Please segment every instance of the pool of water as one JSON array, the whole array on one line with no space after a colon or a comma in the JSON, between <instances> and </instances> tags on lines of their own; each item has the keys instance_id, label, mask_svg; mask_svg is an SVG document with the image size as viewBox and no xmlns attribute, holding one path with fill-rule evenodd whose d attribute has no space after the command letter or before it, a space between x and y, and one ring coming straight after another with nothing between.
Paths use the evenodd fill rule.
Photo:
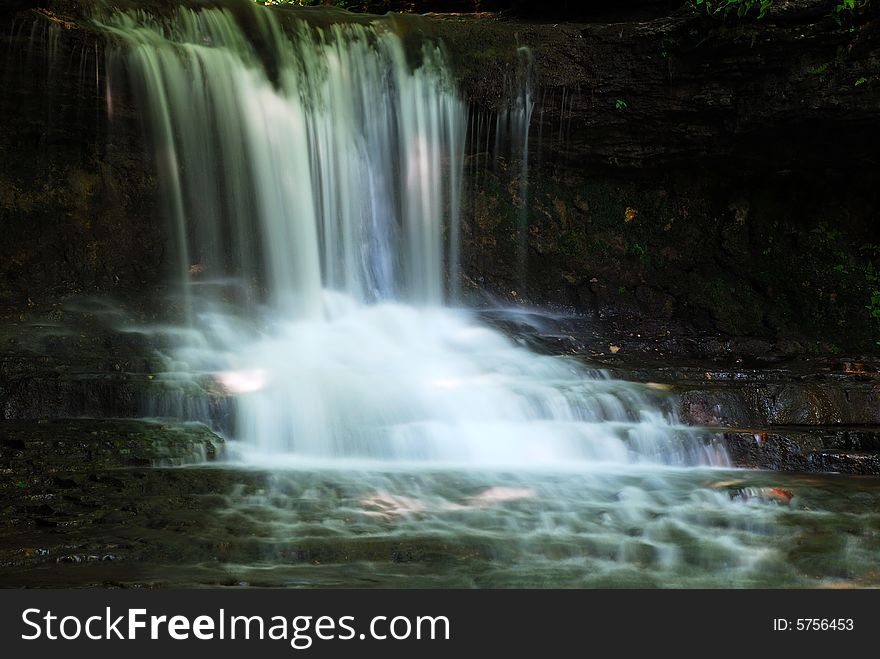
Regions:
<instances>
[{"instance_id":1,"label":"pool of water","mask_svg":"<svg viewBox=\"0 0 880 659\"><path fill-rule=\"evenodd\" d=\"M205 560L147 569L143 577L165 583L314 587L873 587L880 584L880 479L803 476L736 470L630 467L561 472L517 472L308 469L262 472L259 481L234 487L194 535L218 550Z\"/></svg>"}]
</instances>

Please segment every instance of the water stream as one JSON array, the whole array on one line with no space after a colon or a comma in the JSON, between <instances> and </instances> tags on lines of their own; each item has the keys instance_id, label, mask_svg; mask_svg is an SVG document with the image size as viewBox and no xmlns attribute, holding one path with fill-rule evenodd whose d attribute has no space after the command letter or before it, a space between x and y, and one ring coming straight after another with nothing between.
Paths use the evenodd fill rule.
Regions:
<instances>
[{"instance_id":1,"label":"water stream","mask_svg":"<svg viewBox=\"0 0 880 659\"><path fill-rule=\"evenodd\" d=\"M214 374L237 399L237 433L249 456L262 454L285 460L307 459L427 462L482 467L570 466L574 462L712 464L723 454L652 406L637 385L609 379L567 358L533 354L462 310L443 305L457 267L454 255L467 115L440 47L427 42L412 62L402 39L383 21L317 28L302 20L282 26L273 12L253 9L247 29L228 9L180 10L159 18L142 13L115 13L106 25L122 42L112 69L123 68L140 97L161 164L165 198L179 241L180 268L192 330L177 354L180 369ZM520 107L516 129L521 132L527 109Z\"/></svg>"},{"instance_id":2,"label":"water stream","mask_svg":"<svg viewBox=\"0 0 880 659\"><path fill-rule=\"evenodd\" d=\"M248 569L236 564L233 573L249 573L290 563L290 546L335 547L328 560L381 572L366 545L387 557L391 545L429 561L412 583L432 585L609 585L605 580L640 585L759 582L781 564L775 513L754 515L762 496L739 501L722 487L725 451L712 436L678 424L673 411L641 384L615 380L569 357L537 354L481 322L469 311L449 305L457 287L463 154L469 118L440 45L426 41L415 53L387 20L318 26L261 8L240 6L163 13L118 12L96 19L118 42L109 60L114 83L130 85L137 96L156 155L167 212L177 240L178 268L187 325L169 369L216 379L235 398L234 467L276 471L273 490L231 496L227 510L230 526L263 519L262 539ZM527 137L531 99L525 95L506 120ZM447 562L456 564L455 577L444 578Z\"/></svg>"}]
</instances>

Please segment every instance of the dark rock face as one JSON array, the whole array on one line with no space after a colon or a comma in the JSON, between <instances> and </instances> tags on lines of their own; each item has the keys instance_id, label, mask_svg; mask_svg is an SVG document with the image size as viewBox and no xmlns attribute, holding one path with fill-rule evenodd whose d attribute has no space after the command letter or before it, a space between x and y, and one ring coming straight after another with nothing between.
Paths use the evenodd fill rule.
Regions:
<instances>
[{"instance_id":1,"label":"dark rock face","mask_svg":"<svg viewBox=\"0 0 880 659\"><path fill-rule=\"evenodd\" d=\"M880 76L880 26L876 12L856 15L838 25L823 2L780 2L763 20L720 20L683 11L645 21L555 25L486 20L476 23L450 17L437 26L463 74L462 87L480 108L504 106L506 81L514 77L516 45L532 49L535 106L530 134L527 273L524 279L516 272L522 165L517 159L472 149L471 160L490 163L479 186L471 189L466 216L467 271L476 282L509 298L556 304L589 314L618 333L745 336L786 343L786 351L875 351L880 328L866 310L874 285L869 279L877 260L873 226L880 212L880 169L877 162L880 109Z\"/></svg>"},{"instance_id":2,"label":"dark rock face","mask_svg":"<svg viewBox=\"0 0 880 659\"><path fill-rule=\"evenodd\" d=\"M874 352L879 329L867 310L873 288L870 279L873 245L869 230L876 207L868 186L844 182L829 194L815 179L780 176L767 180L695 181L680 173L657 174L658 178L613 179L562 171L544 175L533 171L528 192L529 216L526 279L517 276L518 235L516 206L504 206L504 198L517 195L516 166L501 164L498 172L487 173L488 186L471 196L465 231L467 274L482 286L509 299L554 304L583 313L605 325L608 333L663 339L667 336L715 336L722 343L735 338L743 349L739 356L757 356L750 346L793 352ZM866 206L849 210L853 198L868 200Z\"/></svg>"},{"instance_id":3,"label":"dark rock face","mask_svg":"<svg viewBox=\"0 0 880 659\"><path fill-rule=\"evenodd\" d=\"M168 337L141 331L126 331L119 328L145 322L143 318L120 315L119 310L93 300L91 305L57 304L50 313L50 320L0 323L0 420L42 420L61 417L121 418L140 417L178 418L203 422L218 430L229 431L234 424L231 401L219 385L210 378L182 381L163 372L167 367L163 355L169 347Z\"/></svg>"},{"instance_id":4,"label":"dark rock face","mask_svg":"<svg viewBox=\"0 0 880 659\"><path fill-rule=\"evenodd\" d=\"M880 444L876 430L849 429L802 432L795 429L789 431L745 433L725 433L725 441L730 458L736 466L755 469L802 472L831 472L858 475L880 475Z\"/></svg>"},{"instance_id":5,"label":"dark rock face","mask_svg":"<svg viewBox=\"0 0 880 659\"><path fill-rule=\"evenodd\" d=\"M131 467L168 466L197 463L215 459L222 448L223 441L202 425L186 425L137 420L76 419L56 419L37 422L8 421L0 422L0 463L5 471L22 477L43 476L57 472L75 473Z\"/></svg>"},{"instance_id":6,"label":"dark rock face","mask_svg":"<svg viewBox=\"0 0 880 659\"><path fill-rule=\"evenodd\" d=\"M155 175L143 144L139 119L123 94L113 99L111 122L106 85L103 43L69 17L40 9L14 15L0 30L0 50L6 54L2 71L4 92L0 104L4 125L0 138L0 319L43 312L57 299L96 293L131 299L134 291L146 302L161 284L165 270L167 232L157 213Z\"/></svg>"},{"instance_id":7,"label":"dark rock face","mask_svg":"<svg viewBox=\"0 0 880 659\"><path fill-rule=\"evenodd\" d=\"M630 0L625 3L598 3L581 0L553 0L549 2L536 3L530 0L347 0L341 3L325 0L322 4L340 4L351 11L379 14L387 12L442 13L476 13L491 12L513 17L549 20L584 20L598 18L607 21L635 20L653 17L681 8L684 0Z\"/></svg>"}]
</instances>

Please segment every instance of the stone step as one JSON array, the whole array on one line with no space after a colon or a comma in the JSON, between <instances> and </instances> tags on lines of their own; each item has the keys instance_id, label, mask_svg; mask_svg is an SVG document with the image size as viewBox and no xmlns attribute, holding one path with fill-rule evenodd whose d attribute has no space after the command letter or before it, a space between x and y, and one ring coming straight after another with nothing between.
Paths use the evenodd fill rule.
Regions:
<instances>
[{"instance_id":1,"label":"stone step","mask_svg":"<svg viewBox=\"0 0 880 659\"><path fill-rule=\"evenodd\" d=\"M815 427L794 426L790 427L774 427L762 430L748 429L724 430L723 435L728 453L734 466L745 468L812 473L819 472L829 472L864 475L880 475L880 427Z\"/></svg>"},{"instance_id":2,"label":"stone step","mask_svg":"<svg viewBox=\"0 0 880 659\"><path fill-rule=\"evenodd\" d=\"M199 421L227 433L233 426L232 405L223 389L210 377L168 372L173 364L167 357L172 352L173 330L152 328L145 319L130 316L120 308L93 301L57 307L48 317L27 322L0 324L0 420L31 420L83 417L108 419L154 417Z\"/></svg>"},{"instance_id":3,"label":"stone step","mask_svg":"<svg viewBox=\"0 0 880 659\"><path fill-rule=\"evenodd\" d=\"M880 453L876 452L854 451L817 451L809 456L811 463L816 466L816 471L828 473L839 473L872 476L880 475Z\"/></svg>"},{"instance_id":4,"label":"stone step","mask_svg":"<svg viewBox=\"0 0 880 659\"><path fill-rule=\"evenodd\" d=\"M708 338L703 341L717 344L712 350L696 349L692 342L679 343L659 337L609 336L596 332L592 323L583 318L502 309L482 311L482 318L520 343L547 354L566 355L583 360L588 366L613 378L654 385L678 397L678 414L685 423L704 426L763 427L778 425L880 425L880 361L851 357L814 356L786 357L771 354L770 345L723 342ZM748 359L736 357L737 353L752 356ZM693 354L705 355L698 359Z\"/></svg>"},{"instance_id":5,"label":"stone step","mask_svg":"<svg viewBox=\"0 0 880 659\"><path fill-rule=\"evenodd\" d=\"M152 374L127 372L107 373L100 372L68 374L35 367L30 372L14 377L0 378L0 420L34 420L77 417L114 418L164 417L200 421L225 431L231 428L232 405L225 393L210 378L185 378L163 373Z\"/></svg>"},{"instance_id":6,"label":"stone step","mask_svg":"<svg viewBox=\"0 0 880 659\"><path fill-rule=\"evenodd\" d=\"M613 376L636 381L664 385L677 396L679 414L684 422L696 425L737 427L865 425L880 425L880 370L877 363L838 359L814 358L794 363L756 368L745 368L736 364L722 366L710 364L692 365L675 363L652 366L648 364L627 366L622 362L608 370Z\"/></svg>"},{"instance_id":7,"label":"stone step","mask_svg":"<svg viewBox=\"0 0 880 659\"><path fill-rule=\"evenodd\" d=\"M743 382L695 388L679 387L679 414L685 422L698 425L743 427L748 426L804 425L820 427L831 425L880 425L880 382L823 382L755 383Z\"/></svg>"},{"instance_id":8,"label":"stone step","mask_svg":"<svg viewBox=\"0 0 880 659\"><path fill-rule=\"evenodd\" d=\"M82 418L35 421L0 421L0 473L5 474L14 487L28 488L29 480L43 478L50 474L89 472L136 467L176 466L216 459L223 446L223 440L202 424L125 419L95 419Z\"/></svg>"}]
</instances>

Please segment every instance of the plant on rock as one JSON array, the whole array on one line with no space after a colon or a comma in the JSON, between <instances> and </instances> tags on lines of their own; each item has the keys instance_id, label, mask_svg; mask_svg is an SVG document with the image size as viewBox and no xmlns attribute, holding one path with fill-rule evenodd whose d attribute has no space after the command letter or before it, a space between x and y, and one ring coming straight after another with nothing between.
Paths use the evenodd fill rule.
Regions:
<instances>
[{"instance_id":1,"label":"plant on rock","mask_svg":"<svg viewBox=\"0 0 880 659\"><path fill-rule=\"evenodd\" d=\"M720 17L725 17L732 15L743 18L751 13L757 12L757 18L760 19L764 17L772 4L774 0L689 0L688 3L693 10L707 13L711 16ZM859 0L849 0L855 2Z\"/></svg>"},{"instance_id":2,"label":"plant on rock","mask_svg":"<svg viewBox=\"0 0 880 659\"><path fill-rule=\"evenodd\" d=\"M866 8L872 3L872 0L839 0L834 8L834 13L839 14L849 11L850 12Z\"/></svg>"}]
</instances>

